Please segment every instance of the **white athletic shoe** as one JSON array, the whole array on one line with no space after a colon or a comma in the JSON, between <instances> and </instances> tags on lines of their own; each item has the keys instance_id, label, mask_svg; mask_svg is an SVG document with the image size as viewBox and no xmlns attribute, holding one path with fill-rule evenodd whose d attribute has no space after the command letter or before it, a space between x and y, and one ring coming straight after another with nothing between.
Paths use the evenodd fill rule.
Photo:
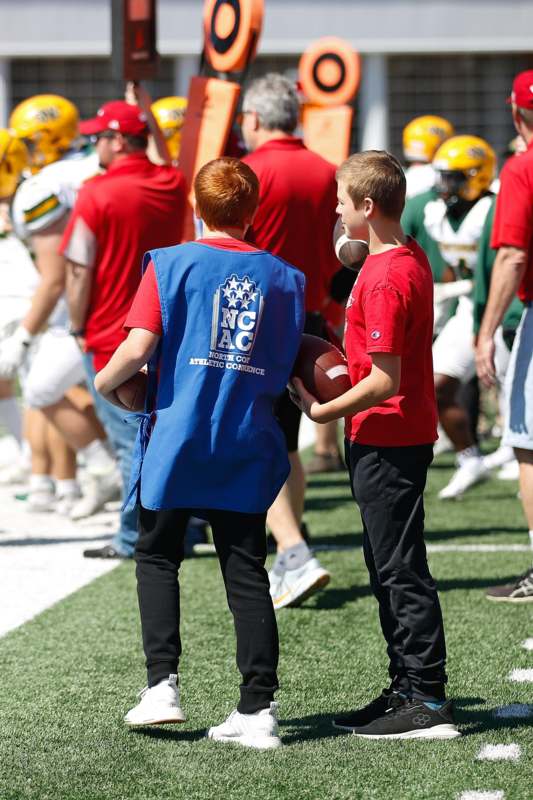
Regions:
<instances>
[{"instance_id":1,"label":"white athletic shoe","mask_svg":"<svg viewBox=\"0 0 533 800\"><path fill-rule=\"evenodd\" d=\"M434 445L434 457L436 457L447 452L453 451L453 444L439 424L438 429L438 438Z\"/></svg>"},{"instance_id":2,"label":"white athletic shoe","mask_svg":"<svg viewBox=\"0 0 533 800\"><path fill-rule=\"evenodd\" d=\"M48 476L32 475L30 478L30 483L27 498L27 510L31 512L52 512L56 510L56 498L54 481Z\"/></svg>"},{"instance_id":3,"label":"white athletic shoe","mask_svg":"<svg viewBox=\"0 0 533 800\"><path fill-rule=\"evenodd\" d=\"M483 457L483 464L486 469L490 470L502 467L509 462L513 461L515 457L513 448L509 446L501 445L497 450Z\"/></svg>"},{"instance_id":4,"label":"white athletic shoe","mask_svg":"<svg viewBox=\"0 0 533 800\"><path fill-rule=\"evenodd\" d=\"M268 573L269 582L270 586L270 593L271 597L275 597L279 591L279 586L283 576L273 571L275 570L270 570Z\"/></svg>"},{"instance_id":5,"label":"white athletic shoe","mask_svg":"<svg viewBox=\"0 0 533 800\"><path fill-rule=\"evenodd\" d=\"M72 507L69 515L72 520L78 520L92 515L103 509L106 503L115 500L120 499L122 490L122 483L120 474L117 469L110 474L95 477L97 476L91 475L88 481L84 486L84 491L83 495Z\"/></svg>"},{"instance_id":6,"label":"white athletic shoe","mask_svg":"<svg viewBox=\"0 0 533 800\"><path fill-rule=\"evenodd\" d=\"M9 465L2 465L0 468L0 485L24 484L28 482L30 475L30 467L25 459L19 457Z\"/></svg>"},{"instance_id":7,"label":"white athletic shoe","mask_svg":"<svg viewBox=\"0 0 533 800\"><path fill-rule=\"evenodd\" d=\"M496 475L499 480L514 480L518 481L520 476L520 470L518 460L514 459L503 465Z\"/></svg>"},{"instance_id":8,"label":"white athletic shoe","mask_svg":"<svg viewBox=\"0 0 533 800\"><path fill-rule=\"evenodd\" d=\"M155 686L150 688L146 687L139 693L140 702L125 715L124 722L131 727L175 723L182 723L186 721L186 717L180 706L179 689L177 685L177 674L169 674L168 679L164 679Z\"/></svg>"},{"instance_id":9,"label":"white athletic shoe","mask_svg":"<svg viewBox=\"0 0 533 800\"><path fill-rule=\"evenodd\" d=\"M79 485L76 483L70 490L62 494L57 493L56 498L55 509L56 513L65 516L69 516L70 513L75 504L79 501L82 495Z\"/></svg>"},{"instance_id":10,"label":"white athletic shoe","mask_svg":"<svg viewBox=\"0 0 533 800\"><path fill-rule=\"evenodd\" d=\"M278 734L277 703L271 702L269 707L252 714L243 714L234 709L223 723L208 730L206 736L210 739L222 742L234 742L243 746L262 750L279 748L282 744Z\"/></svg>"},{"instance_id":11,"label":"white athletic shoe","mask_svg":"<svg viewBox=\"0 0 533 800\"><path fill-rule=\"evenodd\" d=\"M479 456L474 456L465 460L463 464L456 470L447 486L439 492L438 497L442 500L455 499L461 496L471 487L484 480L489 476L489 472L483 464L483 459Z\"/></svg>"},{"instance_id":12,"label":"white athletic shoe","mask_svg":"<svg viewBox=\"0 0 533 800\"><path fill-rule=\"evenodd\" d=\"M271 593L275 611L288 606L297 606L313 594L327 585L331 577L330 573L322 567L317 559L313 557L300 568L285 571L275 589L275 594Z\"/></svg>"}]
</instances>

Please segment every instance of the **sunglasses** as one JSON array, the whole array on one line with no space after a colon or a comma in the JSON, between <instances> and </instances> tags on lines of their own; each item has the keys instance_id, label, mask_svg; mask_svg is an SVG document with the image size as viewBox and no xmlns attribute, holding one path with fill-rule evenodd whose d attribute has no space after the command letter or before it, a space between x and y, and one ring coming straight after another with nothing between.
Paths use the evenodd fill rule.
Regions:
<instances>
[{"instance_id":1,"label":"sunglasses","mask_svg":"<svg viewBox=\"0 0 533 800\"><path fill-rule=\"evenodd\" d=\"M104 139L112 139L116 137L116 133L109 131L105 131L94 134L89 137L92 144L96 144L99 140Z\"/></svg>"}]
</instances>

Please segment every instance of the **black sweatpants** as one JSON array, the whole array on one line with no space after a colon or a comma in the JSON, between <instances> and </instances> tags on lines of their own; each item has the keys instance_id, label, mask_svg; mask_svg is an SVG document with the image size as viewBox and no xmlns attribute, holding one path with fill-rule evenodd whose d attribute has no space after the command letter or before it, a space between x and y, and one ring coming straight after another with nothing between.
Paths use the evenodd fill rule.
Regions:
<instances>
[{"instance_id":1,"label":"black sweatpants","mask_svg":"<svg viewBox=\"0 0 533 800\"><path fill-rule=\"evenodd\" d=\"M250 713L268 707L278 686L276 673L279 654L277 625L270 595L268 575L264 567L266 556L265 514L250 514L220 511L207 511L225 585L228 603L234 618L237 644L237 665L242 675L241 694L238 710L242 713ZM144 649L150 687L178 670L178 664L181 653L179 584L178 571L184 556L184 538L190 509L150 511L141 507L139 515L139 537L135 552L137 583Z\"/></svg>"},{"instance_id":2,"label":"black sweatpants","mask_svg":"<svg viewBox=\"0 0 533 800\"><path fill-rule=\"evenodd\" d=\"M433 446L383 447L362 445L346 441L346 456L354 499L359 506L363 525L363 550L373 592L378 602L380 620L390 662L389 672L393 687L417 699L443 700L445 696L444 686L447 681L445 670L446 651L441 609L434 581L429 571L424 540L424 512L423 495L429 466L433 456Z\"/></svg>"}]
</instances>

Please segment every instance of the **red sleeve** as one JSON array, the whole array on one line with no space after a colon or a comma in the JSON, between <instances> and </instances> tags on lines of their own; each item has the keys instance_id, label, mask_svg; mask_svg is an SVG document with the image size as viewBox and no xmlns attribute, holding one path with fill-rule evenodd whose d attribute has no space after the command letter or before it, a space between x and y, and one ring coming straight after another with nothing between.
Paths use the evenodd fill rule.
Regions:
<instances>
[{"instance_id":1,"label":"red sleeve","mask_svg":"<svg viewBox=\"0 0 533 800\"><path fill-rule=\"evenodd\" d=\"M491 247L495 249L504 246L510 246L528 250L533 236L533 195L528 183L526 169L520 169L520 161L523 156L517 156L505 166L502 172L500 189L497 199L491 239Z\"/></svg>"},{"instance_id":2,"label":"red sleeve","mask_svg":"<svg viewBox=\"0 0 533 800\"><path fill-rule=\"evenodd\" d=\"M161 308L156 277L153 262L150 261L145 271L129 312L124 323L124 328L128 330L135 328L142 328L151 332L159 336L163 334L162 325Z\"/></svg>"},{"instance_id":3,"label":"red sleeve","mask_svg":"<svg viewBox=\"0 0 533 800\"><path fill-rule=\"evenodd\" d=\"M397 289L388 285L382 285L371 290L364 296L363 307L366 335L366 353L389 353L395 355L403 355L406 321L406 311L404 299Z\"/></svg>"},{"instance_id":4,"label":"red sleeve","mask_svg":"<svg viewBox=\"0 0 533 800\"><path fill-rule=\"evenodd\" d=\"M84 240L92 236L95 241L99 227L99 214L92 187L86 186L79 193L63 235L60 247L60 253L70 260L80 263L84 266L94 266L85 262L83 254L87 245Z\"/></svg>"}]
</instances>

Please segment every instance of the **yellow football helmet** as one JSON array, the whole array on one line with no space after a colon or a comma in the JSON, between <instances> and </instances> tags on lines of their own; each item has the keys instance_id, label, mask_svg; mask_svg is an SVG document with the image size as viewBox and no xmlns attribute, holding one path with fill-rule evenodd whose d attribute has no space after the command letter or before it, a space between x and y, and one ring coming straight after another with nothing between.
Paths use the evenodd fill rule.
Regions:
<instances>
[{"instance_id":1,"label":"yellow football helmet","mask_svg":"<svg viewBox=\"0 0 533 800\"><path fill-rule=\"evenodd\" d=\"M454 134L454 129L451 123L443 117L427 115L414 118L403 130L403 148L404 156L407 161L423 162L430 163L436 151L443 142Z\"/></svg>"},{"instance_id":2,"label":"yellow football helmet","mask_svg":"<svg viewBox=\"0 0 533 800\"><path fill-rule=\"evenodd\" d=\"M433 165L439 174L437 187L442 194L453 195L467 201L476 200L484 191L488 190L495 176L496 162L496 155L492 147L480 137L468 135L461 135L450 138L440 146L435 155Z\"/></svg>"},{"instance_id":3,"label":"yellow football helmet","mask_svg":"<svg viewBox=\"0 0 533 800\"><path fill-rule=\"evenodd\" d=\"M31 165L32 171L37 171L46 165L58 161L70 147L73 141L78 135L78 127L79 115L76 106L65 98L58 95L36 95L22 102L16 106L11 115L9 123L18 138L25 140L30 151Z\"/></svg>"},{"instance_id":4,"label":"yellow football helmet","mask_svg":"<svg viewBox=\"0 0 533 800\"><path fill-rule=\"evenodd\" d=\"M29 165L29 154L27 149L23 142L16 138L13 133L6 129L0 129L0 199L6 199L12 196L15 192L19 182L21 174Z\"/></svg>"},{"instance_id":5,"label":"yellow football helmet","mask_svg":"<svg viewBox=\"0 0 533 800\"><path fill-rule=\"evenodd\" d=\"M152 104L151 109L154 116L165 137L172 159L176 160L179 155L181 140L181 130L183 126L186 108L187 108L187 99L183 97L172 96L159 99Z\"/></svg>"}]
</instances>

